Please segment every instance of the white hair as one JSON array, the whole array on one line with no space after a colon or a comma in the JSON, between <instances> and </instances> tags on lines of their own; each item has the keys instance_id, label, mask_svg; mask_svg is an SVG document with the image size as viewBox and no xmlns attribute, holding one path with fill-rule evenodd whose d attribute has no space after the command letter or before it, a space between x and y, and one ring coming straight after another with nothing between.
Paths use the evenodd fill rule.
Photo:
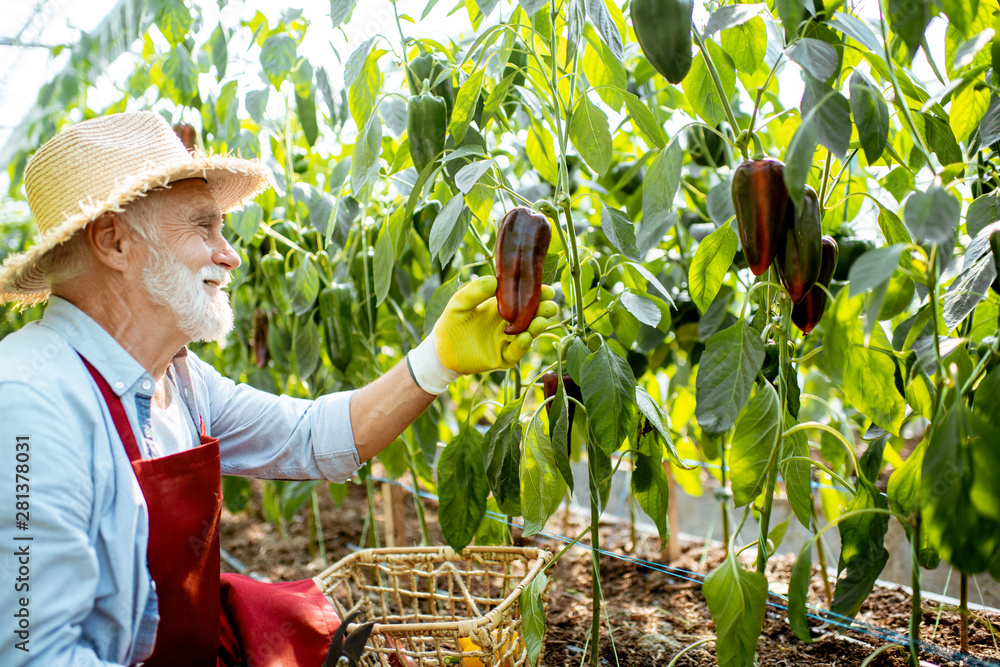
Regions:
<instances>
[{"instance_id":1,"label":"white hair","mask_svg":"<svg viewBox=\"0 0 1000 667\"><path fill-rule=\"evenodd\" d=\"M54 289L57 285L79 279L90 269L90 256L86 251L87 241L84 227L77 231L68 239L45 254L38 262L50 289ZM161 200L152 191L126 204L119 214L130 230L145 242L153 253L163 248L158 232L158 221L161 208Z\"/></svg>"}]
</instances>

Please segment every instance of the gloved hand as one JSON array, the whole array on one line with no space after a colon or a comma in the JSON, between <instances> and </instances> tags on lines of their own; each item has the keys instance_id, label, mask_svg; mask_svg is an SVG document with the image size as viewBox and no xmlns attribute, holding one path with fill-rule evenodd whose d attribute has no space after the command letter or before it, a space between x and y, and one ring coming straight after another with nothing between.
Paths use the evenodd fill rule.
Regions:
<instances>
[{"instance_id":1,"label":"gloved hand","mask_svg":"<svg viewBox=\"0 0 1000 667\"><path fill-rule=\"evenodd\" d=\"M437 322L431 335L407 355L411 374L419 386L429 393L444 393L449 382L464 374L511 368L525 355L535 338L543 332L549 323L548 319L556 315L559 309L553 300L554 290L549 286L543 286L539 306L528 329L517 335L504 334L504 330L509 324L499 316L496 304L497 279L491 275L473 280L453 295Z\"/></svg>"}]
</instances>

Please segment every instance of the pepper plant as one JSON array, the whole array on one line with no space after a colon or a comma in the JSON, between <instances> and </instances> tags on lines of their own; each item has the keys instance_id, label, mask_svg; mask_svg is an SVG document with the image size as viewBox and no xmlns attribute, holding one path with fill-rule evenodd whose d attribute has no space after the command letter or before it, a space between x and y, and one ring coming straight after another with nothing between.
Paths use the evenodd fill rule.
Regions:
<instances>
[{"instance_id":1,"label":"pepper plant","mask_svg":"<svg viewBox=\"0 0 1000 667\"><path fill-rule=\"evenodd\" d=\"M386 370L429 333L447 301L471 277L496 272L497 223L521 205L547 218L554 233L541 270L564 309L517 368L459 381L378 458L391 477L406 475L440 496L438 519L446 541L456 548L511 538L486 517L489 510L521 519L523 536L539 533L575 484L571 462L585 459L592 525L575 539L594 546L592 666L600 656L600 520L614 474L629 470L632 494L667 542L668 474L693 495L710 486L719 500L728 555L702 587L716 624L718 661L723 666L752 665L768 597L767 566L788 526L771 520L777 497L813 535L801 548L789 591L789 620L802 641L810 641L806 600L815 547L832 619L856 615L889 558L883 541L891 519L905 527L913 549L912 659L916 665L920 625L920 568L944 562L960 571L962 606L967 611L967 575L987 571L1000 580L1000 489L993 479L1000 452L988 434L1000 428L996 276L1000 107L995 74L997 0L729 3L674 0L489 0L388 4L375 9L333 0L328 17L238 7L225 13L172 0L154 0L124 24L134 44L122 76L99 77L99 65L126 50L100 34L75 47L73 65L43 87L23 144L6 167L11 182L4 209L23 212L22 175L31 150L71 119L147 106L195 126L201 149L262 158L277 185L230 219L229 236L244 260L230 288L238 326L226 341L195 346L200 355L234 380L304 398L361 385ZM282 526L307 502L318 515L316 482L268 482L262 510ZM841 539L836 579L827 578L823 534L836 528ZM17 213L1 252L15 251L28 241L25 214ZM236 511L249 496L245 481L228 479L225 500ZM314 37L334 29L348 39L318 56ZM524 632L535 660L543 626L534 615ZM4 311L5 331L40 313ZM749 568L736 556L749 547L757 556ZM743 528L752 516L759 528L748 540Z\"/></svg>"}]
</instances>

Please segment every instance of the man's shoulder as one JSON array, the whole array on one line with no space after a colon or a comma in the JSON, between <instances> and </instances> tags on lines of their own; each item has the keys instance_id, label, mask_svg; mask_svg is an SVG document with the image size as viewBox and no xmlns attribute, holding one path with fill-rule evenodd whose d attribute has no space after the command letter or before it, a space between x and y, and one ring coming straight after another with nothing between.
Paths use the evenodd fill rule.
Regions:
<instances>
[{"instance_id":1,"label":"man's shoulder","mask_svg":"<svg viewBox=\"0 0 1000 667\"><path fill-rule=\"evenodd\" d=\"M36 387L40 384L65 380L66 373L82 365L76 350L64 337L39 321L34 321L0 340L0 383L24 383Z\"/></svg>"}]
</instances>

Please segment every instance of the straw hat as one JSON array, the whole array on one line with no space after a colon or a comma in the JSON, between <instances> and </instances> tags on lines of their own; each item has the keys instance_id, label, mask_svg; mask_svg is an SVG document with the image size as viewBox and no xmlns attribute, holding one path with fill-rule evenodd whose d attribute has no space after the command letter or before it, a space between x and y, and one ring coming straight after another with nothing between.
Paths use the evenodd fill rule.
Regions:
<instances>
[{"instance_id":1,"label":"straw hat","mask_svg":"<svg viewBox=\"0 0 1000 667\"><path fill-rule=\"evenodd\" d=\"M222 213L243 207L243 203L271 186L270 174L258 161L219 155L190 154L166 120L157 113L146 111L103 116L72 126L43 144L28 163L25 173L27 199L38 229L34 245L25 252L8 258L0 268L0 302L17 301L26 306L45 301L49 295L49 288L39 267L38 259L106 211L121 211L123 206L153 189L177 180L195 177L204 178Z\"/></svg>"}]
</instances>

